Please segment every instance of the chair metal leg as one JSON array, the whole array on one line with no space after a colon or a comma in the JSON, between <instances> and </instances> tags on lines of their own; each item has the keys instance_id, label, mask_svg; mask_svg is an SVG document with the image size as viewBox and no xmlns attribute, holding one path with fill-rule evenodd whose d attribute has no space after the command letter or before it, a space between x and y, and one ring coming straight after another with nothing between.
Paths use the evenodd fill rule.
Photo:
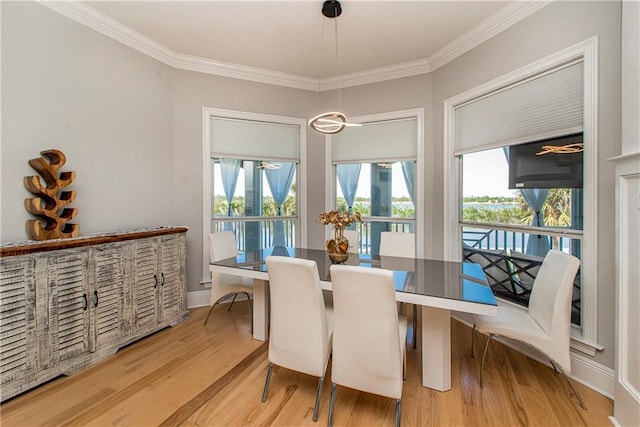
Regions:
<instances>
[{"instance_id":1,"label":"chair metal leg","mask_svg":"<svg viewBox=\"0 0 640 427\"><path fill-rule=\"evenodd\" d=\"M253 334L253 313L251 299L249 294L245 292L244 294L246 295L249 308L250 318L250 330L252 336Z\"/></svg>"},{"instance_id":2,"label":"chair metal leg","mask_svg":"<svg viewBox=\"0 0 640 427\"><path fill-rule=\"evenodd\" d=\"M403 380L406 381L407 377L407 354L406 349L405 349L403 357Z\"/></svg>"},{"instance_id":3,"label":"chair metal leg","mask_svg":"<svg viewBox=\"0 0 640 427\"><path fill-rule=\"evenodd\" d=\"M329 412L328 419L328 426L331 427L333 426L333 416L335 399L336 391L336 384L332 383L331 389L330 402Z\"/></svg>"},{"instance_id":4,"label":"chair metal leg","mask_svg":"<svg viewBox=\"0 0 640 427\"><path fill-rule=\"evenodd\" d=\"M412 345L413 349L417 349L417 305L413 303L413 340Z\"/></svg>"},{"instance_id":5,"label":"chair metal leg","mask_svg":"<svg viewBox=\"0 0 640 427\"><path fill-rule=\"evenodd\" d=\"M262 402L266 402L267 398L270 381L273 368L273 363L269 363L264 389L263 391Z\"/></svg>"},{"instance_id":6,"label":"chair metal leg","mask_svg":"<svg viewBox=\"0 0 640 427\"><path fill-rule=\"evenodd\" d=\"M558 366L551 359L551 362L557 373L558 369L560 372L564 377L574 393L578 400L582 409L586 410L587 409L579 393L574 386L571 381L562 367Z\"/></svg>"},{"instance_id":7,"label":"chair metal leg","mask_svg":"<svg viewBox=\"0 0 640 427\"><path fill-rule=\"evenodd\" d=\"M401 421L401 399L396 399L396 408L395 421L395 425L396 427L400 427Z\"/></svg>"},{"instance_id":8,"label":"chair metal leg","mask_svg":"<svg viewBox=\"0 0 640 427\"><path fill-rule=\"evenodd\" d=\"M217 302L213 304L210 309L204 323L206 325L212 312L214 308L217 303Z\"/></svg>"},{"instance_id":9,"label":"chair metal leg","mask_svg":"<svg viewBox=\"0 0 640 427\"><path fill-rule=\"evenodd\" d=\"M474 359L474 341L476 326L474 322L474 324L471 333L471 358Z\"/></svg>"},{"instance_id":10,"label":"chair metal leg","mask_svg":"<svg viewBox=\"0 0 640 427\"><path fill-rule=\"evenodd\" d=\"M317 389L315 405L314 404L313 421L317 422L318 418L319 408L321 396L321 394L324 382L324 376L323 376L319 378Z\"/></svg>"},{"instance_id":11,"label":"chair metal leg","mask_svg":"<svg viewBox=\"0 0 640 427\"><path fill-rule=\"evenodd\" d=\"M480 381L480 387L483 388L483 373L486 355L487 353L489 343L492 338L493 338L494 334L488 334L487 339L484 350L481 364Z\"/></svg>"},{"instance_id":12,"label":"chair metal leg","mask_svg":"<svg viewBox=\"0 0 640 427\"><path fill-rule=\"evenodd\" d=\"M233 298L229 307L228 306L228 311L230 311L238 295L238 293L234 293L233 296Z\"/></svg>"}]
</instances>

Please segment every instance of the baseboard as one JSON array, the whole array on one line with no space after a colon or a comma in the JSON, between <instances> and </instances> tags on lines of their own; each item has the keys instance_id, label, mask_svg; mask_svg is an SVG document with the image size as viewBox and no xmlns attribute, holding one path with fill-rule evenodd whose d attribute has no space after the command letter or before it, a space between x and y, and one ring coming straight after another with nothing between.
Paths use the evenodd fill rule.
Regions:
<instances>
[{"instance_id":1,"label":"baseboard","mask_svg":"<svg viewBox=\"0 0 640 427\"><path fill-rule=\"evenodd\" d=\"M614 416L608 416L609 420L613 426L618 427L622 427L615 418Z\"/></svg>"},{"instance_id":2,"label":"baseboard","mask_svg":"<svg viewBox=\"0 0 640 427\"><path fill-rule=\"evenodd\" d=\"M193 308L205 306L210 306L210 290L202 290L200 291L192 291L187 293L187 308Z\"/></svg>"},{"instance_id":3,"label":"baseboard","mask_svg":"<svg viewBox=\"0 0 640 427\"><path fill-rule=\"evenodd\" d=\"M206 290L196 291L192 291L187 293L187 308L193 308L211 305L210 296L211 291L208 289ZM236 301L245 300L246 296L243 294L239 294L236 299ZM222 304L230 302L232 297L230 296L224 300L220 302Z\"/></svg>"},{"instance_id":4,"label":"baseboard","mask_svg":"<svg viewBox=\"0 0 640 427\"><path fill-rule=\"evenodd\" d=\"M571 351L571 362L572 372L568 375L576 381L609 398L613 399L615 384L615 379L614 370L603 365L577 352ZM495 339L512 348L543 364L550 366L549 360L542 355L526 345L516 341L499 337ZM452 313L453 317L472 328L472 318L464 313Z\"/></svg>"}]
</instances>

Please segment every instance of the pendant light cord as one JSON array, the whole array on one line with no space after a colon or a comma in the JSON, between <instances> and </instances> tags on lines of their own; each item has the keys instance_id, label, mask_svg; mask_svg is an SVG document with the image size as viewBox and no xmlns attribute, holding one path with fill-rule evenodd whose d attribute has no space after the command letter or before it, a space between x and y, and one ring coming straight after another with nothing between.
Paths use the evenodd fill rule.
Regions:
<instances>
[{"instance_id":1,"label":"pendant light cord","mask_svg":"<svg viewBox=\"0 0 640 427\"><path fill-rule=\"evenodd\" d=\"M340 68L338 48L338 19L336 16L334 19L335 46L336 62L337 89L338 107L338 111L342 112L341 93L341 81Z\"/></svg>"}]
</instances>

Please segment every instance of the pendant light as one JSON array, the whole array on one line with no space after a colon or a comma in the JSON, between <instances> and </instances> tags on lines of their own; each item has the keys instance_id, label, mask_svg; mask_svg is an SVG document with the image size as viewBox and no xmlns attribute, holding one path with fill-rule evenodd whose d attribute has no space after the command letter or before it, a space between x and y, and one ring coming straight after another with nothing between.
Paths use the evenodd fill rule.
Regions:
<instances>
[{"instance_id":1,"label":"pendant light","mask_svg":"<svg viewBox=\"0 0 640 427\"><path fill-rule=\"evenodd\" d=\"M347 117L342 113L338 111L333 111L320 114L310 119L308 123L311 128L321 133L328 134L335 134L341 132L347 126L362 126L359 124L347 123ZM325 17L334 19L335 46L336 58L336 66L338 82L337 92L338 94L338 107L340 111L342 107L341 102L340 74L339 67L338 44L338 35L337 18L342 14L342 8L339 0L326 0L323 4L322 13Z\"/></svg>"}]
</instances>

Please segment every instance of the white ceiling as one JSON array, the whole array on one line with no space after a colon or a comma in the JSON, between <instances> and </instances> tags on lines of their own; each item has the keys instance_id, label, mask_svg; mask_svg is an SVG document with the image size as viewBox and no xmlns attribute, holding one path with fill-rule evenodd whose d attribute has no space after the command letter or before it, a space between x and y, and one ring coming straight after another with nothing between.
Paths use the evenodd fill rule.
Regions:
<instances>
[{"instance_id":1,"label":"white ceiling","mask_svg":"<svg viewBox=\"0 0 640 427\"><path fill-rule=\"evenodd\" d=\"M323 0L255 1L148 1L87 1L81 6L95 18L132 34L160 48L179 62L204 63L224 64L228 68L260 70L320 81L340 75L344 78L378 70L396 70L409 67L430 71L540 8L548 2L532 1L429 1L425 0L399 1L343 0L343 13L337 20L326 18L321 14ZM334 25L337 21L339 65L336 60Z\"/></svg>"}]
</instances>

